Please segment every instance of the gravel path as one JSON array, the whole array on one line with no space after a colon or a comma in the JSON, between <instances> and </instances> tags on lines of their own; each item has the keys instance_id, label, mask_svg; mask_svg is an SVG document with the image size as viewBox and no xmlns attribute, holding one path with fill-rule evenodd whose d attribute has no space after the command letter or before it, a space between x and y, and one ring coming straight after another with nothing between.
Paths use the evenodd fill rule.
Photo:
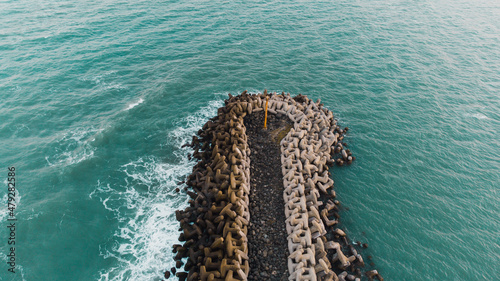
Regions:
<instances>
[{"instance_id":1,"label":"gravel path","mask_svg":"<svg viewBox=\"0 0 500 281\"><path fill-rule=\"evenodd\" d=\"M285 224L285 218L283 196L283 184L281 168L281 153L278 138L284 136L292 124L286 116L280 115L268 114L267 130L263 130L264 112L260 111L245 117L244 121L247 131L248 143L251 151L250 180L251 185L250 206L251 221L248 230L248 240L250 272L248 280L287 280L289 275L287 267L288 248Z\"/></svg>"}]
</instances>

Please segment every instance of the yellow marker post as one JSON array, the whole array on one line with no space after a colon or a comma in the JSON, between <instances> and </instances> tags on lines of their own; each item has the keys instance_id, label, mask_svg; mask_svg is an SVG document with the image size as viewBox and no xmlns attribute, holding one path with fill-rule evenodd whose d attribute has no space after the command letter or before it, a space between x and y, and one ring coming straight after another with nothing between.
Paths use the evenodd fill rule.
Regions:
<instances>
[{"instance_id":1,"label":"yellow marker post","mask_svg":"<svg viewBox=\"0 0 500 281\"><path fill-rule=\"evenodd\" d=\"M269 97L267 96L266 95L266 100L265 113L264 128L265 129L267 129L266 125L267 123L267 115L268 105L268 101Z\"/></svg>"}]
</instances>

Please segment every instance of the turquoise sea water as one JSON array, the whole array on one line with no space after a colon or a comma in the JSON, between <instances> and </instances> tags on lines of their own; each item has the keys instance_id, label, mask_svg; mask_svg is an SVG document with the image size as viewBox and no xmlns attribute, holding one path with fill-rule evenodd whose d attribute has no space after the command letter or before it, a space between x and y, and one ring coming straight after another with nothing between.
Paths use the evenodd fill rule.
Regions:
<instances>
[{"instance_id":1,"label":"turquoise sea water","mask_svg":"<svg viewBox=\"0 0 500 281\"><path fill-rule=\"evenodd\" d=\"M353 240L370 244L366 251L385 280L500 280L500 2L491 0L379 1L215 1L5 1L0 1L0 168L2 180L0 214L0 280L161 280L162 273L173 266L171 245L177 241L177 223L172 211L186 205L187 197L175 194L176 182L184 179L194 164L185 157L189 150L180 148L222 105L228 93L268 91L302 93L321 100L349 130L346 140L357 159L352 166L333 169L337 193L344 207L341 224ZM17 187L16 274L8 273L7 168L15 166Z\"/></svg>"}]
</instances>

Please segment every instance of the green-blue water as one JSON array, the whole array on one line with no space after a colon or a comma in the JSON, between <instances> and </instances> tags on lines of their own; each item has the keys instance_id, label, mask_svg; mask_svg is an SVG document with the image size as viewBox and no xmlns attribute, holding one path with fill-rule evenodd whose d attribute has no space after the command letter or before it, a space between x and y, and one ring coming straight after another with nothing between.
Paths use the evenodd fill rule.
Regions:
<instances>
[{"instance_id":1,"label":"green-blue water","mask_svg":"<svg viewBox=\"0 0 500 281\"><path fill-rule=\"evenodd\" d=\"M176 183L188 174L193 164L185 158L188 151L180 148L214 114L228 93L264 90L306 94L315 99L320 98L342 123L350 128L346 141L357 158L352 166L333 170L338 197L347 208L342 213L342 225L353 240L370 244L365 253L372 256L374 265L387 280L500 280L500 2L494 0L352 1L195 1L189 4L182 1L6 1L0 1L0 176L2 180L0 212L0 280L159 280L164 270L173 267L171 248L178 235L173 211L186 204L186 197L175 193ZM17 189L16 274L7 271L7 169L10 165L16 168Z\"/></svg>"}]
</instances>

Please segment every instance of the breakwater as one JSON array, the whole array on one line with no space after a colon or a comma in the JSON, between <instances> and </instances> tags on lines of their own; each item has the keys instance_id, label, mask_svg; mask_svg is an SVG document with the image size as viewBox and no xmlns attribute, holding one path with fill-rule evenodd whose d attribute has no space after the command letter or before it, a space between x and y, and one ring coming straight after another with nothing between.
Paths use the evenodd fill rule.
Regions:
<instances>
[{"instance_id":1,"label":"breakwater","mask_svg":"<svg viewBox=\"0 0 500 281\"><path fill-rule=\"evenodd\" d=\"M339 127L331 111L323 107L320 101L314 102L305 96L300 95L293 98L288 94L265 94L250 95L245 92L237 96L229 96L224 107L219 108L217 116L208 121L193 139L190 145L194 151L192 156L199 160L186 180L186 192L190 197L188 209L176 211L176 218L180 223L182 232L179 239L183 244L174 245L176 267L164 273L167 279L172 272L181 280L361 280L362 276L384 280L375 269L363 273L364 262L361 255L348 239L344 231L337 227L340 201L336 200L329 168L334 164L340 165L349 164L355 159L349 150L344 148L342 140L348 129ZM261 131L271 136L268 140L279 142L280 166L270 177L281 181L281 207L284 225L262 221L253 222L250 213L277 206L255 206L251 186L251 152L245 124L266 110L271 115L279 116L285 122L283 127ZM286 245L276 250L276 245L284 244L279 235L266 236L266 226L273 231L285 231ZM257 262L261 254L264 259L270 256L274 263L268 265ZM275 261L270 253L285 254ZM262 247L273 245L272 249L255 249L256 244ZM260 273L249 274L254 267L259 269ZM255 182L256 189L262 182ZM267 245L259 243L263 239ZM177 271L183 266L184 271Z\"/></svg>"}]
</instances>

